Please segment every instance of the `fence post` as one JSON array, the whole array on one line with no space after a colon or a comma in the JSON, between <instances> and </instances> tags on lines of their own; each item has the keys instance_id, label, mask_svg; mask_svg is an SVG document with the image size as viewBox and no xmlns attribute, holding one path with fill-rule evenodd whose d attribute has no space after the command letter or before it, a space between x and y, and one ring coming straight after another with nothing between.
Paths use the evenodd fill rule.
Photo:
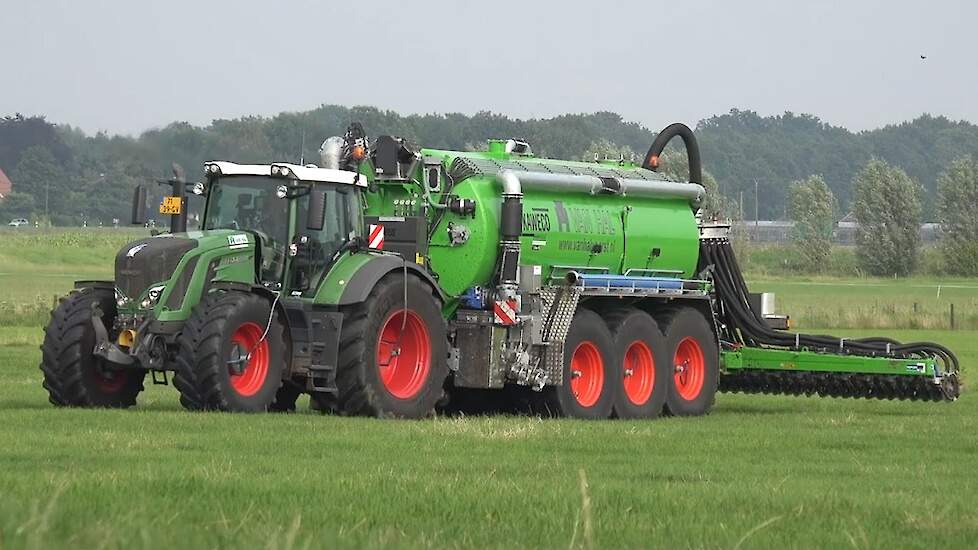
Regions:
<instances>
[{"instance_id":1,"label":"fence post","mask_svg":"<svg viewBox=\"0 0 978 550\"><path fill-rule=\"evenodd\" d=\"M950 305L950 328L951 330L955 330L955 320L954 305L952 302Z\"/></svg>"}]
</instances>

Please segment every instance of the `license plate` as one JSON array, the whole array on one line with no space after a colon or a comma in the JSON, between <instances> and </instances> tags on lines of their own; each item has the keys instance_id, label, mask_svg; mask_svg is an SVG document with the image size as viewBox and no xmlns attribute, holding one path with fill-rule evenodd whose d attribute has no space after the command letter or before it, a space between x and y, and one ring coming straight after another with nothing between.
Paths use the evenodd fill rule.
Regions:
<instances>
[{"instance_id":1,"label":"license plate","mask_svg":"<svg viewBox=\"0 0 978 550\"><path fill-rule=\"evenodd\" d=\"M159 209L160 214L171 215L180 215L182 207L182 201L180 197L164 197Z\"/></svg>"}]
</instances>

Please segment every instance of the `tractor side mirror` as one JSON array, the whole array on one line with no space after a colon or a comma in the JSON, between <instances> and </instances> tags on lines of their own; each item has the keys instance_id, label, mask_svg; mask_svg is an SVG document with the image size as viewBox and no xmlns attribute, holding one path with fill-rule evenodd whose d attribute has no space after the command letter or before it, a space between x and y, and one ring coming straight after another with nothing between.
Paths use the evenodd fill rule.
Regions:
<instances>
[{"instance_id":1,"label":"tractor side mirror","mask_svg":"<svg viewBox=\"0 0 978 550\"><path fill-rule=\"evenodd\" d=\"M310 193L307 229L313 231L319 231L323 229L325 220L326 204L326 194L324 190L320 189L315 189Z\"/></svg>"},{"instance_id":2,"label":"tractor side mirror","mask_svg":"<svg viewBox=\"0 0 978 550\"><path fill-rule=\"evenodd\" d=\"M145 187L141 185L135 187L132 204L132 225L144 225L146 222L146 211L147 191Z\"/></svg>"}]
</instances>

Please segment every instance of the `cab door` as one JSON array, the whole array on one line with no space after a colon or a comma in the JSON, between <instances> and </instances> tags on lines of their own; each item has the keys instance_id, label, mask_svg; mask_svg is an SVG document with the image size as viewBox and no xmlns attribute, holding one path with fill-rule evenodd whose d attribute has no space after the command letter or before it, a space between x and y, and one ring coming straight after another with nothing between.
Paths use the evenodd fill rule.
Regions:
<instances>
[{"instance_id":1,"label":"cab door","mask_svg":"<svg viewBox=\"0 0 978 550\"><path fill-rule=\"evenodd\" d=\"M316 183L310 193L296 199L295 236L290 247L290 294L294 296L312 297L339 251L354 237L360 234L362 225L359 194L357 190L351 187L325 183ZM325 200L325 214L321 230L309 229L310 225L310 201L316 191L323 192Z\"/></svg>"}]
</instances>

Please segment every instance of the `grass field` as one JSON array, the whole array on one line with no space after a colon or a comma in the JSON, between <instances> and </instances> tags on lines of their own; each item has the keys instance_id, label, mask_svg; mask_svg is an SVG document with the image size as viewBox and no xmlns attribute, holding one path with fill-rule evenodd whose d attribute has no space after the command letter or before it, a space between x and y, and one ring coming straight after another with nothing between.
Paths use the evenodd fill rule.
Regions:
<instances>
[{"instance_id":1,"label":"grass field","mask_svg":"<svg viewBox=\"0 0 978 550\"><path fill-rule=\"evenodd\" d=\"M794 326L807 329L813 327L951 329L950 311L953 304L955 329L978 330L978 279L963 279L913 278L904 280L811 278L774 279L765 277L755 277L748 281L753 292L775 292L778 312L790 314Z\"/></svg>"},{"instance_id":2,"label":"grass field","mask_svg":"<svg viewBox=\"0 0 978 550\"><path fill-rule=\"evenodd\" d=\"M150 386L131 411L57 410L47 404L37 367L41 325L28 316L0 318L0 519L0 548L325 547L767 548L778 547L973 547L978 537L974 459L978 454L978 399L968 391L957 403L876 402L809 398L720 395L712 415L697 419L665 419L654 422L585 422L514 417L444 418L415 422L330 417L304 411L293 415L235 415L183 412L172 387ZM88 256L77 242L64 248L0 239L0 293L13 303L62 292L75 277L109 276L116 235L103 236L96 254ZM753 286L778 292L781 308L825 305L828 309L863 299L894 303L931 292L914 281L891 282L852 280L785 281L759 280ZM968 386L978 381L969 368L978 360L978 331L882 330L900 339L928 339L944 343L960 354ZM978 290L958 289L961 302L978 298ZM841 336L881 332L844 329ZM41 273L62 273L62 279L35 277Z\"/></svg>"}]
</instances>

